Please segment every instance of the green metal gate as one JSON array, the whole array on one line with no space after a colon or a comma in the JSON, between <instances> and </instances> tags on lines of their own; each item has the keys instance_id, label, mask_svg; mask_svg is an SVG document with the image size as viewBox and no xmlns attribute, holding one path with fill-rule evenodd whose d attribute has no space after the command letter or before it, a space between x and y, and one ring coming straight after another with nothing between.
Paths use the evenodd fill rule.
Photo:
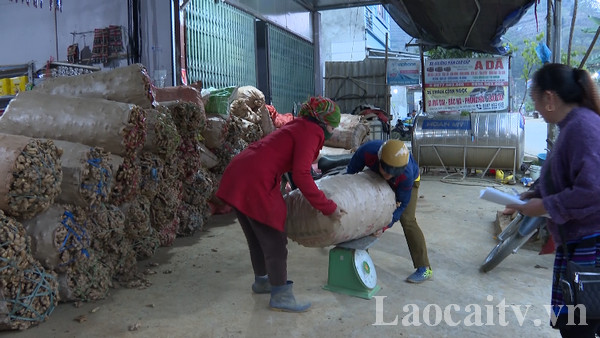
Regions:
<instances>
[{"instance_id":1,"label":"green metal gate","mask_svg":"<svg viewBox=\"0 0 600 338\"><path fill-rule=\"evenodd\" d=\"M254 17L230 5L212 0L191 0L186 11L186 37L187 69L189 82L202 81L205 88L211 87L220 88L229 86L256 85L256 62Z\"/></svg>"},{"instance_id":2,"label":"green metal gate","mask_svg":"<svg viewBox=\"0 0 600 338\"><path fill-rule=\"evenodd\" d=\"M257 85L256 18L228 4L211 0L191 0L186 11L186 37L187 69L189 82L202 81L205 87L223 88L228 86ZM269 82L266 95L272 97L272 104L282 113L293 111L295 105L303 102L314 93L314 46L309 42L268 23L268 65Z\"/></svg>"},{"instance_id":3,"label":"green metal gate","mask_svg":"<svg viewBox=\"0 0 600 338\"><path fill-rule=\"evenodd\" d=\"M314 95L315 88L314 79L314 46L310 43L273 25L269 25L268 32L269 42L270 86L272 93L272 101L277 110L283 113L292 111L295 103L301 103L307 100L308 97Z\"/></svg>"}]
</instances>

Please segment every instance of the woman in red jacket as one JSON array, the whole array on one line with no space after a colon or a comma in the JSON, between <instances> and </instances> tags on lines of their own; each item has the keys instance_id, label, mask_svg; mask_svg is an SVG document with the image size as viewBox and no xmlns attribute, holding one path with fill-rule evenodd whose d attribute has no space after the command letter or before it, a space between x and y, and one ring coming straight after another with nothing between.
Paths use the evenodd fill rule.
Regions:
<instances>
[{"instance_id":1,"label":"woman in red jacket","mask_svg":"<svg viewBox=\"0 0 600 338\"><path fill-rule=\"evenodd\" d=\"M247 240L255 278L252 289L255 293L271 293L270 309L293 312L302 312L307 310L311 304L296 302L292 290L292 282L287 280L287 237L284 229L287 210L280 188L282 175L291 171L296 185L313 207L336 220L340 219L343 211L338 208L335 202L329 199L317 187L311 175L311 165L317 157L325 141L339 124L341 115L339 107L331 99L320 97L311 97L302 107L297 118L260 140L254 143L233 158L223 174L216 196L234 208Z\"/></svg>"}]
</instances>

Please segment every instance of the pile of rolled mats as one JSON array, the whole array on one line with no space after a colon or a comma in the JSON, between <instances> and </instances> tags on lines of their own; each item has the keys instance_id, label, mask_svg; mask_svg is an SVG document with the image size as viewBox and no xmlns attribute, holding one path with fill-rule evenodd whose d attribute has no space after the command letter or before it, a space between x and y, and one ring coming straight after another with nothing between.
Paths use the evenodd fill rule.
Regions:
<instances>
[{"instance_id":1,"label":"pile of rolled mats","mask_svg":"<svg viewBox=\"0 0 600 338\"><path fill-rule=\"evenodd\" d=\"M273 129L262 93L252 86L238 87L220 103L228 106L211 112L204 108L211 99L198 85L156 88L152 85L146 70L142 65L136 64L111 70L76 76L46 79L32 90L19 93L10 103L0 120L0 277L0 330L22 330L45 321L60 302L96 301L105 298L112 287L144 288L150 285L144 274L137 271L138 261L151 258L159 247L171 246L176 238L202 231L214 210L211 201L222 173L232 157Z\"/></svg>"}]
</instances>

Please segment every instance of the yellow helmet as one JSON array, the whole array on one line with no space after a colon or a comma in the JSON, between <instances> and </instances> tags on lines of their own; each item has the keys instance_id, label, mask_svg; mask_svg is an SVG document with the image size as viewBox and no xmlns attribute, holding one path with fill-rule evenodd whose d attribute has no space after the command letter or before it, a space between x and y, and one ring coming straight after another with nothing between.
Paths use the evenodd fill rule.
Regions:
<instances>
[{"instance_id":1,"label":"yellow helmet","mask_svg":"<svg viewBox=\"0 0 600 338\"><path fill-rule=\"evenodd\" d=\"M387 173L396 176L401 175L409 161L410 153L404 142L396 139L392 139L385 142L380 148L378 152L378 155L382 169Z\"/></svg>"}]
</instances>

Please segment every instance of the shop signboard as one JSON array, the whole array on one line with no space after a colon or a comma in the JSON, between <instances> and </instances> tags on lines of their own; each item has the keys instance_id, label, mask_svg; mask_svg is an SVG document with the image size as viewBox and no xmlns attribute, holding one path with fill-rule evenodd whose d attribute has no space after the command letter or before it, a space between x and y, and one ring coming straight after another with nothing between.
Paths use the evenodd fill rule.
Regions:
<instances>
[{"instance_id":1,"label":"shop signboard","mask_svg":"<svg viewBox=\"0 0 600 338\"><path fill-rule=\"evenodd\" d=\"M420 82L420 61L407 59L402 60L396 59L389 59L387 65L387 80L389 85L395 86L418 85Z\"/></svg>"},{"instance_id":2,"label":"shop signboard","mask_svg":"<svg viewBox=\"0 0 600 338\"><path fill-rule=\"evenodd\" d=\"M490 58L444 59L426 60L425 65L425 81L424 85L425 99L425 107L427 112L459 112L466 111L473 112L502 111L508 109L508 88L509 78L508 57L488 57Z\"/></svg>"}]
</instances>

